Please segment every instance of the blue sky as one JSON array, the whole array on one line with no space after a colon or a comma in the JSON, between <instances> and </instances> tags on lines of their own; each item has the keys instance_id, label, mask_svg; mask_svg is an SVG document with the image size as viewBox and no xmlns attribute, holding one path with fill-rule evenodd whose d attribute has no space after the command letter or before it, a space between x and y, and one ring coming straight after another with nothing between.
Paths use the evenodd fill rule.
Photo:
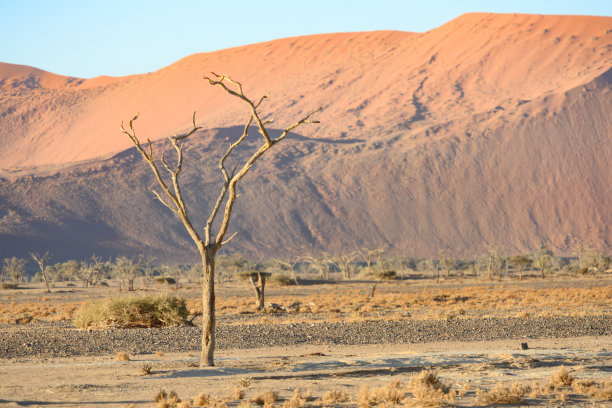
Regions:
<instances>
[{"instance_id":1,"label":"blue sky","mask_svg":"<svg viewBox=\"0 0 612 408\"><path fill-rule=\"evenodd\" d=\"M479 12L554 14L574 14L612 16L612 0L478 1L434 0L422 1L376 0L310 0L306 1L274 0L163 1L95 0L0 0L0 61L33 66L59 74L87 78L102 75L120 76L155 71L193 53L211 51L292 36L334 32L382 30L386 29L421 32L434 28L466 12Z\"/></svg>"}]
</instances>

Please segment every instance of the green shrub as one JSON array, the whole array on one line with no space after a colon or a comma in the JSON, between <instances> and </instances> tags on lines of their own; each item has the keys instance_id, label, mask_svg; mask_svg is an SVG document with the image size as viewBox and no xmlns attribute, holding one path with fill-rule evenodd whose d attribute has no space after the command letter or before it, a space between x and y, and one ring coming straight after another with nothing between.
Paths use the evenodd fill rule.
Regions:
<instances>
[{"instance_id":1,"label":"green shrub","mask_svg":"<svg viewBox=\"0 0 612 408\"><path fill-rule=\"evenodd\" d=\"M126 297L115 299L103 299L84 305L79 311L73 323L77 328L95 328L118 327L122 328L179 326L189 324L187 318L189 314L184 299L164 295L160 296L132 297Z\"/></svg>"}]
</instances>

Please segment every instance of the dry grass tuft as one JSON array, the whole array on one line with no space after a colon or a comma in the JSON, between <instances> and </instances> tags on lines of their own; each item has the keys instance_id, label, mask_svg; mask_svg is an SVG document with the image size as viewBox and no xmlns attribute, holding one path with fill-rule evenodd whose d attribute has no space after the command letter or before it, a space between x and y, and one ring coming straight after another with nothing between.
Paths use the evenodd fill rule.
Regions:
<instances>
[{"instance_id":1,"label":"dry grass tuft","mask_svg":"<svg viewBox=\"0 0 612 408\"><path fill-rule=\"evenodd\" d=\"M467 383L464 383L458 391L457 394L457 396L462 397L466 395L467 393L467 392L471 390L471 384Z\"/></svg>"},{"instance_id":2,"label":"dry grass tuft","mask_svg":"<svg viewBox=\"0 0 612 408\"><path fill-rule=\"evenodd\" d=\"M595 386L596 388L596 384L594 380L586 379L577 379L573 381L572 386L574 392L580 394L590 394L592 391Z\"/></svg>"},{"instance_id":3,"label":"dry grass tuft","mask_svg":"<svg viewBox=\"0 0 612 408\"><path fill-rule=\"evenodd\" d=\"M127 297L116 299L103 299L90 303L85 304L79 311L73 322L75 326L81 328L132 327L162 327L186 325L189 314L184 300L173 296L161 295L161 296Z\"/></svg>"},{"instance_id":4,"label":"dry grass tuft","mask_svg":"<svg viewBox=\"0 0 612 408\"><path fill-rule=\"evenodd\" d=\"M400 381L394 380L385 386L374 388L371 390L366 386L362 387L358 396L359 407L366 408L377 405L392 405L399 404L404 399L405 394L401 389L401 385Z\"/></svg>"},{"instance_id":5,"label":"dry grass tuft","mask_svg":"<svg viewBox=\"0 0 612 408\"><path fill-rule=\"evenodd\" d=\"M128 353L124 351L121 351L116 354L115 359L119 361L130 361L130 358Z\"/></svg>"},{"instance_id":6,"label":"dry grass tuft","mask_svg":"<svg viewBox=\"0 0 612 408\"><path fill-rule=\"evenodd\" d=\"M450 386L443 383L435 372L430 370L424 370L417 375L411 377L408 386L409 391L412 393L420 406L424 406L433 407L446 405L454 402L455 396L455 392L450 389Z\"/></svg>"},{"instance_id":7,"label":"dry grass tuft","mask_svg":"<svg viewBox=\"0 0 612 408\"><path fill-rule=\"evenodd\" d=\"M211 397L209 394L201 393L195 397L193 402L194 406L200 406L204 407L210 405L212 401Z\"/></svg>"},{"instance_id":8,"label":"dry grass tuft","mask_svg":"<svg viewBox=\"0 0 612 408\"><path fill-rule=\"evenodd\" d=\"M178 405L182 402L178 395L175 391L170 391L170 393L166 393L166 391L162 389L156 395L154 400L157 404L157 408L189 408L191 404L187 403L186 407L184 404Z\"/></svg>"},{"instance_id":9,"label":"dry grass tuft","mask_svg":"<svg viewBox=\"0 0 612 408\"><path fill-rule=\"evenodd\" d=\"M253 379L252 377L242 377L237 380L238 384L238 386L244 388L248 388L251 386Z\"/></svg>"},{"instance_id":10,"label":"dry grass tuft","mask_svg":"<svg viewBox=\"0 0 612 408\"><path fill-rule=\"evenodd\" d=\"M322 398L321 397L321 402L325 405L329 405L348 402L349 399L345 391L331 390L324 394Z\"/></svg>"},{"instance_id":11,"label":"dry grass tuft","mask_svg":"<svg viewBox=\"0 0 612 408\"><path fill-rule=\"evenodd\" d=\"M258 405L266 407L270 407L274 406L274 404L278 399L278 393L271 391L264 391L263 393L253 398L252 402Z\"/></svg>"},{"instance_id":12,"label":"dry grass tuft","mask_svg":"<svg viewBox=\"0 0 612 408\"><path fill-rule=\"evenodd\" d=\"M311 397L311 393L309 389L306 393L307 394L303 394L299 389L295 389L292 398L289 400L284 402L283 408L299 408L305 406L308 401Z\"/></svg>"},{"instance_id":13,"label":"dry grass tuft","mask_svg":"<svg viewBox=\"0 0 612 408\"><path fill-rule=\"evenodd\" d=\"M142 364L140 368L141 375L149 375L151 372L153 367L151 363L142 363Z\"/></svg>"},{"instance_id":14,"label":"dry grass tuft","mask_svg":"<svg viewBox=\"0 0 612 408\"><path fill-rule=\"evenodd\" d=\"M591 398L595 400L602 401L612 401L612 378L608 381L606 381L601 387L595 386L593 387L590 393Z\"/></svg>"},{"instance_id":15,"label":"dry grass tuft","mask_svg":"<svg viewBox=\"0 0 612 408\"><path fill-rule=\"evenodd\" d=\"M245 396L245 392L243 389L237 388L234 393L233 399L236 400L243 400Z\"/></svg>"},{"instance_id":16,"label":"dry grass tuft","mask_svg":"<svg viewBox=\"0 0 612 408\"><path fill-rule=\"evenodd\" d=\"M537 381L533 381L528 395L532 398L537 398L541 396L542 395L547 395L549 392L550 388L546 385L542 385L538 382Z\"/></svg>"},{"instance_id":17,"label":"dry grass tuft","mask_svg":"<svg viewBox=\"0 0 612 408\"><path fill-rule=\"evenodd\" d=\"M359 394L358 395L358 406L361 408L369 408L373 405L370 399L370 393L368 388L365 384L360 390Z\"/></svg>"},{"instance_id":18,"label":"dry grass tuft","mask_svg":"<svg viewBox=\"0 0 612 408\"><path fill-rule=\"evenodd\" d=\"M502 383L498 383L490 390L479 395L478 400L481 402L488 404L511 404L518 405L524 403L524 395L530 392L530 387L521 384L516 381L509 386Z\"/></svg>"},{"instance_id":19,"label":"dry grass tuft","mask_svg":"<svg viewBox=\"0 0 612 408\"><path fill-rule=\"evenodd\" d=\"M564 404L568 399L570 394L568 390L561 390L556 396L554 400L560 403L560 404Z\"/></svg>"},{"instance_id":20,"label":"dry grass tuft","mask_svg":"<svg viewBox=\"0 0 612 408\"><path fill-rule=\"evenodd\" d=\"M549 386L552 388L567 387L571 386L575 379L575 378L571 373L565 366L561 366L557 371L553 373L549 381Z\"/></svg>"}]
</instances>

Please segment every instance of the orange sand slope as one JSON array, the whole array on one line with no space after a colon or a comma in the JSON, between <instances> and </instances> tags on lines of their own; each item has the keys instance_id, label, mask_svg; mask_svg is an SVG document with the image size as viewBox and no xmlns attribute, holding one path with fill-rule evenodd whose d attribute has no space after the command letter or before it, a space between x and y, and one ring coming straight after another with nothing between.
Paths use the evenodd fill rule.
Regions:
<instances>
[{"instance_id":1,"label":"orange sand slope","mask_svg":"<svg viewBox=\"0 0 612 408\"><path fill-rule=\"evenodd\" d=\"M542 106L517 108L524 101L556 97L553 106L561 103L565 92L589 82L612 67L611 18L560 16L467 14L427 33L377 32L333 34L292 38L190 56L154 73L122 78L98 78L85 80L63 77L28 67L0 64L0 108L2 120L0 130L0 168L64 163L106 156L129 147L129 142L118 130L119 123L140 111L139 132L154 140L188 126L191 111L197 110L199 123L208 128L231 126L242 122L246 114L243 108L204 82L201 76L211 71L229 74L244 83L247 92L254 97L269 92L273 95L266 110L274 113L279 126L312 107L323 106L322 125L315 135L321 138L363 137L373 139L389 134L418 135L428 128L459 120L477 120L497 110L540 111Z\"/></svg>"},{"instance_id":2,"label":"orange sand slope","mask_svg":"<svg viewBox=\"0 0 612 408\"><path fill-rule=\"evenodd\" d=\"M298 37L190 56L154 73L121 78L73 79L14 65L0 64L0 170L0 230L0 249L8 255L50 249L59 256L150 252L161 258L183 261L193 256L192 243L166 209L151 199L150 188L156 183L119 130L119 124L139 111L138 136L155 140L189 127L193 110L202 129L188 144L183 179L195 220L206 219L217 192L212 183L220 181L216 159L249 115L244 106L201 78L208 72L226 73L243 82L246 94L256 98L268 92L272 95L261 107L279 129L310 110L323 105L319 125L304 127L259 162L243 185L232 228L239 233L231 249L258 255L288 256L321 251L340 252L386 243L392 252L434 256L442 248L462 257L482 253L485 244L502 252L531 251L542 244L566 254L579 242L612 249L612 18L563 16L467 14L427 33L383 32L349 33Z\"/></svg>"}]
</instances>

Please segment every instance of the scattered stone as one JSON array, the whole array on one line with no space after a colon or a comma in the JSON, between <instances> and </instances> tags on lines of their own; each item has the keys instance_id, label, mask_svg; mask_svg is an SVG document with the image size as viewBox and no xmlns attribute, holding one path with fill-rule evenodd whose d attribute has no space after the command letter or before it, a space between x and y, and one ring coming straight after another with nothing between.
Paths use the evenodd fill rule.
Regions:
<instances>
[{"instance_id":1,"label":"scattered stone","mask_svg":"<svg viewBox=\"0 0 612 408\"><path fill-rule=\"evenodd\" d=\"M397 344L422 343L445 341L484 341L488 340L538 338L558 338L612 335L612 315L598 316L570 316L548 317L468 319L440 320L422 320L303 323L281 324L226 324L221 317L216 325L217 345L219 349L254 348L271 346ZM134 329L77 330L65 322L44 322L36 320L27 325L0 324L0 358L16 358L37 356L47 358L73 356L112 355L118 350L123 350L131 355L154 354L158 351L186 353L200 351L202 327L138 328Z\"/></svg>"}]
</instances>

